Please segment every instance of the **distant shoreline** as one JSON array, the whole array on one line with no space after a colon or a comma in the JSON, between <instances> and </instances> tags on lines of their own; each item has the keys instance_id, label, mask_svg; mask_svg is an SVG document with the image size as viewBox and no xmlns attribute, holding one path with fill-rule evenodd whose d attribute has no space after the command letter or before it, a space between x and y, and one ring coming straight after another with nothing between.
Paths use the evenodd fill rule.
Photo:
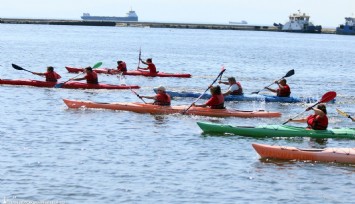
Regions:
<instances>
[{"instance_id":1,"label":"distant shoreline","mask_svg":"<svg viewBox=\"0 0 355 204\"><path fill-rule=\"evenodd\" d=\"M71 20L49 19L31 19L9 18L0 18L0 23L5 24L36 24L59 25L70 25L93 26L106 26L129 27L138 27L161 28L174 28L197 29L204 29L227 30L236 30L259 31L269 31L280 32L277 27L271 25L269 26L262 25L234 24L213 24L191 23L172 23L166 22L162 23L158 22L134 22L130 21L122 22L98 21L93 21ZM329 28L323 28L321 34L335 34L335 29Z\"/></svg>"}]
</instances>

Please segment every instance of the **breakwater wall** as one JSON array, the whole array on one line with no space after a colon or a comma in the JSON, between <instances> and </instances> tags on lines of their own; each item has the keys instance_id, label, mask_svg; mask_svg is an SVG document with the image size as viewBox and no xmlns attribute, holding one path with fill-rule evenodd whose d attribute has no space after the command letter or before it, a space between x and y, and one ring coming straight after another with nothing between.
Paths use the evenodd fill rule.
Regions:
<instances>
[{"instance_id":1,"label":"breakwater wall","mask_svg":"<svg viewBox=\"0 0 355 204\"><path fill-rule=\"evenodd\" d=\"M121 22L99 21L93 21L71 20L45 19L29 19L7 18L0 18L0 23L7 24L36 24L59 25L69 25L92 26L107 26L130 27L139 27L162 28L172 28L195 29L207 29L230 30L237 30L260 31L279 31L277 27L273 26L248 25L244 24L237 25L227 24L208 24L186 23L171 23L149 22ZM321 33L331 34L335 34L335 29L323 29Z\"/></svg>"}]
</instances>

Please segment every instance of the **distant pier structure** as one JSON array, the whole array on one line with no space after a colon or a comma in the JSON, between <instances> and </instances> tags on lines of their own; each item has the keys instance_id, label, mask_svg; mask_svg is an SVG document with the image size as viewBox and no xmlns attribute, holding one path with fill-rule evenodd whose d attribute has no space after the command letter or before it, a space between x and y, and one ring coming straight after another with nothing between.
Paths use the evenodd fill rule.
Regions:
<instances>
[{"instance_id":1,"label":"distant pier structure","mask_svg":"<svg viewBox=\"0 0 355 204\"><path fill-rule=\"evenodd\" d=\"M7 24L37 24L60 25L69 25L92 26L107 26L130 27L139 27L162 28L171 28L194 29L207 29L230 30L236 30L259 31L278 31L278 28L272 25L268 26L262 25L240 24L209 24L193 23L189 23L151 22L129 21L122 21L118 22L108 21L100 21L94 20L96 21L84 20L69 20L47 19L30 19L8 18L0 18L0 23ZM324 32L321 33L336 33L331 29L329 29Z\"/></svg>"}]
</instances>

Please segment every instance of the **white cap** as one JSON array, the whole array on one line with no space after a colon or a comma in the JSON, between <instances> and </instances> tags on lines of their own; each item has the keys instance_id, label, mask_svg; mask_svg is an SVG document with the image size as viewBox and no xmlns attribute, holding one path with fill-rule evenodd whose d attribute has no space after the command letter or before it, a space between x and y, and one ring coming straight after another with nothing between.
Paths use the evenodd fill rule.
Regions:
<instances>
[{"instance_id":1,"label":"white cap","mask_svg":"<svg viewBox=\"0 0 355 204\"><path fill-rule=\"evenodd\" d=\"M160 90L165 92L166 90L164 86L161 85L159 86L155 89Z\"/></svg>"}]
</instances>

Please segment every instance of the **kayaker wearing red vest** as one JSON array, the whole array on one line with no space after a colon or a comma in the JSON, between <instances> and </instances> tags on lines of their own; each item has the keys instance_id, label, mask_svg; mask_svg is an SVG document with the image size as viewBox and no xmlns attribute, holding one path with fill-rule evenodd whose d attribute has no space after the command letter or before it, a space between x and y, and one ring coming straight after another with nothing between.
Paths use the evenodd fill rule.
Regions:
<instances>
[{"instance_id":1,"label":"kayaker wearing red vest","mask_svg":"<svg viewBox=\"0 0 355 204\"><path fill-rule=\"evenodd\" d=\"M277 96L282 97L289 97L291 93L289 85L287 85L287 83L286 79L282 79L279 81L275 81L275 83L279 86L279 90L278 88L277 90L266 87L264 88L266 89L273 92L277 93Z\"/></svg>"},{"instance_id":2,"label":"kayaker wearing red vest","mask_svg":"<svg viewBox=\"0 0 355 204\"><path fill-rule=\"evenodd\" d=\"M62 77L54 71L54 67L50 66L47 67L47 72L44 73L32 72L33 74L41 76L45 76L46 77L46 81L49 82L58 82L56 81Z\"/></svg>"},{"instance_id":3,"label":"kayaker wearing red vest","mask_svg":"<svg viewBox=\"0 0 355 204\"><path fill-rule=\"evenodd\" d=\"M318 107L316 108L307 108L306 110L308 111L312 109L313 111L314 109L314 113L313 115L309 115L307 118L299 119L291 119L288 121L295 122L307 122L307 128L317 130L326 130L328 125L328 120L326 107L324 104L320 104L316 106Z\"/></svg>"},{"instance_id":4,"label":"kayaker wearing red vest","mask_svg":"<svg viewBox=\"0 0 355 204\"><path fill-rule=\"evenodd\" d=\"M212 96L206 103L201 105L197 105L194 103L191 105L198 107L205 107L209 106L212 109L224 109L224 97L222 93L221 94L221 90L220 86L216 85L218 86L211 86L210 91Z\"/></svg>"},{"instance_id":5,"label":"kayaker wearing red vest","mask_svg":"<svg viewBox=\"0 0 355 204\"><path fill-rule=\"evenodd\" d=\"M243 95L243 90L241 85L239 81L238 83L234 77L229 77L228 80L228 82L224 82L220 81L218 83L227 85L231 85L230 86L227 92L223 93L224 96L233 95Z\"/></svg>"},{"instance_id":6,"label":"kayaker wearing red vest","mask_svg":"<svg viewBox=\"0 0 355 204\"><path fill-rule=\"evenodd\" d=\"M148 58L145 63L141 58L140 60L142 63L148 65L148 67L146 68L142 68L138 67L138 70L150 70L148 71L152 74L156 74L157 73L156 68L157 67L153 64L152 59L153 58Z\"/></svg>"},{"instance_id":7,"label":"kayaker wearing red vest","mask_svg":"<svg viewBox=\"0 0 355 204\"><path fill-rule=\"evenodd\" d=\"M117 62L117 69L109 69L107 70L108 74L117 74L123 72L127 72L127 67L125 62L120 60L118 61Z\"/></svg>"},{"instance_id":8,"label":"kayaker wearing red vest","mask_svg":"<svg viewBox=\"0 0 355 204\"><path fill-rule=\"evenodd\" d=\"M98 76L96 72L90 67L86 67L85 69L86 75L84 77L80 78L71 79L71 80L78 81L82 80L86 80L88 84L98 84Z\"/></svg>"},{"instance_id":9,"label":"kayaker wearing red vest","mask_svg":"<svg viewBox=\"0 0 355 204\"><path fill-rule=\"evenodd\" d=\"M160 86L156 88L158 93L154 96L138 96L141 98L154 99L154 100L153 104L155 105L166 106L170 106L171 104L171 99L170 95L167 94L166 91L165 87L161 86Z\"/></svg>"}]
</instances>

